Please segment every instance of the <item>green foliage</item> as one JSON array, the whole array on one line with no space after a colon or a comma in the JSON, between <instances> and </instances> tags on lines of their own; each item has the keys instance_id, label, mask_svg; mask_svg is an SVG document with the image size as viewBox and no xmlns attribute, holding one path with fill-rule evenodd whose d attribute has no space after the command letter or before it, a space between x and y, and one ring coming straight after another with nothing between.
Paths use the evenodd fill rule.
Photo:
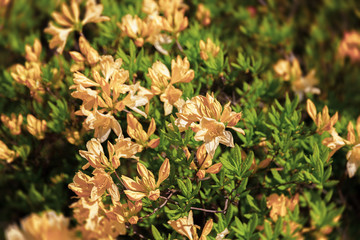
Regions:
<instances>
[{"instance_id":1,"label":"green foliage","mask_svg":"<svg viewBox=\"0 0 360 240\"><path fill-rule=\"evenodd\" d=\"M103 114L111 113L121 126L125 138L130 137L126 114L132 112L146 131L153 117L157 130L148 140L160 139L160 144L153 148L146 146L136 155L141 163L158 178L160 165L168 158L171 166L169 177L159 186L160 196L157 201L142 198L142 209L137 215L140 219L136 225L127 224L127 235L122 238L182 239L182 235L170 227L168 221L186 217L193 211L195 225L200 227L199 236L207 221L212 218L215 224L206 239L214 240L224 232L224 239L295 239L300 236L309 239L348 237L354 239L359 236L358 205L360 177L358 171L352 179L346 174L349 154L358 143L347 143L335 153L325 143L334 134L325 133L321 135L306 110L306 99L312 99L319 111L327 105L331 116L338 111L340 118L333 128L345 139L349 131L347 126L350 121L355 125L360 112L359 63L350 56L341 59L338 50L345 33L359 31L360 7L357 1L273 1L184 1L188 7L185 14L190 24L179 33L171 33L171 42L160 46L170 53L166 56L159 52L154 40L144 37L144 44L139 46L136 39L130 37L117 26L127 14L145 19L148 15L143 11L142 0L131 1L102 0L95 2L103 4L102 15L110 17L109 21L88 24L79 31L74 31L68 36L62 56L48 46L51 36L42 32L52 19L52 12L61 10L61 4L70 1L40 1L12 0L6 10L0 9L0 111L5 116L22 114L21 134L14 134L3 120L0 126L0 140L15 155L11 162L6 160L3 146L0 150L0 221L3 229L31 213L52 209L72 218L71 204L76 201L74 193L67 188L78 170L90 175L93 169L80 170L88 161L79 156L79 150L87 150L86 143L94 137L94 131L87 129L85 122L91 122L91 117L84 116L80 101L75 99L74 71L75 62L68 51L82 52L78 43L79 36L83 35L100 56L107 55L122 59L121 69L129 71L128 85L137 84L151 92L154 83L148 72L156 61L163 63L172 74L172 61L178 57L187 58L194 75L193 81L173 84L180 91L183 102L200 95L213 94L223 107L230 101L232 110L243 115L235 127L243 129L245 134L238 132L228 121L223 124L232 136L234 145L221 143L217 148L209 166L202 165L196 150L206 141L196 141L201 122L190 124L182 132L177 121L182 109L174 104L171 114L165 116L163 93L149 97L149 104L140 106L137 112L127 104L122 111L109 108L101 110ZM316 86L322 93L296 89L293 79L287 80L273 69L280 58L293 63L297 58L301 72L301 81L305 81L308 74L315 68ZM25 45L33 46L35 38L40 40L42 48L38 63L40 71L26 75L21 83L16 76L16 64L27 66ZM121 195L120 202L124 204L127 198L122 180L114 174L124 175L134 179L137 174L137 161L120 157L120 166L111 176ZM29 130L28 114L47 122L43 138L39 138ZM93 82L95 71L102 75L100 63L90 64L86 61L78 64L78 70ZM199 42L210 38L220 49L216 55L203 59ZM211 24L205 27L195 16L199 2L210 11ZM30 74L39 75L38 82L29 88ZM282 215L278 206L270 201L273 195L283 204ZM222 164L217 173L205 171L216 164ZM112 129L108 139L112 144L118 140ZM80 17L84 16L86 5L84 0L80 5ZM107 190L104 200L107 210L111 203ZM109 156L109 151L103 142L104 156ZM123 91L115 101L125 99ZM90 86L91 91L98 92L97 86ZM295 202L294 206L285 201Z\"/></svg>"}]
</instances>

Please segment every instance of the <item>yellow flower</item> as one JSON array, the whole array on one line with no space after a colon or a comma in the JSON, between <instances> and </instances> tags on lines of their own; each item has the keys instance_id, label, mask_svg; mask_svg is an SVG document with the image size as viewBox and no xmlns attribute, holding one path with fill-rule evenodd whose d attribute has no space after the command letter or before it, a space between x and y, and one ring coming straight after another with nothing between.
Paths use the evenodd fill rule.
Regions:
<instances>
[{"instance_id":1,"label":"yellow flower","mask_svg":"<svg viewBox=\"0 0 360 240\"><path fill-rule=\"evenodd\" d=\"M25 50L26 54L25 57L28 62L40 62L40 55L42 50L42 46L40 40L36 38L34 41L34 45L31 47L30 45L26 44L25 46Z\"/></svg>"},{"instance_id":2,"label":"yellow flower","mask_svg":"<svg viewBox=\"0 0 360 240\"><path fill-rule=\"evenodd\" d=\"M114 206L111 206L110 210L106 212L107 217L110 219L115 220L121 222L128 222L133 225L137 223L139 218L138 218L137 214L141 211L142 207L142 201L137 201L134 203L128 200L127 203L123 204L119 203L115 203Z\"/></svg>"},{"instance_id":3,"label":"yellow flower","mask_svg":"<svg viewBox=\"0 0 360 240\"><path fill-rule=\"evenodd\" d=\"M70 207L74 209L72 214L79 224L77 228L81 233L82 239L115 239L119 234L123 235L126 234L126 230L125 223L123 219L115 220L110 219L106 217L103 213L106 209L100 198L97 200L93 201L88 198L80 198L77 202L73 203Z\"/></svg>"},{"instance_id":4,"label":"yellow flower","mask_svg":"<svg viewBox=\"0 0 360 240\"><path fill-rule=\"evenodd\" d=\"M112 177L102 168L99 168L94 170L93 175L94 175L89 182L93 184L93 187L90 194L90 198L93 202L94 201L102 197L106 191L110 194L113 204L120 201L120 194L117 186L116 185L113 181Z\"/></svg>"},{"instance_id":5,"label":"yellow flower","mask_svg":"<svg viewBox=\"0 0 360 240\"><path fill-rule=\"evenodd\" d=\"M147 169L144 165L138 162L137 166L137 170L142 179L136 178L136 181L130 178L123 175L122 177L123 183L127 190L124 190L124 192L130 200L134 201L138 201L147 196L150 200L155 201L160 197L160 191L159 187L162 182L169 176L170 172L170 166L169 161L167 158L160 167L158 180L156 183L153 173Z\"/></svg>"},{"instance_id":6,"label":"yellow flower","mask_svg":"<svg viewBox=\"0 0 360 240\"><path fill-rule=\"evenodd\" d=\"M98 139L93 138L86 143L87 151L81 150L79 152L80 156L87 159L89 163L84 166L83 169L87 168L91 165L94 169L101 168L110 169L113 171L120 166L120 157L126 157L127 159L129 153L126 152L127 149L122 146L123 144L120 145L117 143L113 146L108 140L107 147L109 155L109 160L105 155L101 144ZM134 154L132 151L130 157Z\"/></svg>"},{"instance_id":7,"label":"yellow flower","mask_svg":"<svg viewBox=\"0 0 360 240\"><path fill-rule=\"evenodd\" d=\"M203 26L208 26L211 22L211 17L210 19L211 14L209 9L205 7L205 5L201 3L199 4L198 5L197 11L196 13L196 17L200 22Z\"/></svg>"},{"instance_id":8,"label":"yellow flower","mask_svg":"<svg viewBox=\"0 0 360 240\"><path fill-rule=\"evenodd\" d=\"M150 15L158 15L159 7L157 3L155 2L157 1L151 0L143 0L142 3L142 11L147 14Z\"/></svg>"},{"instance_id":9,"label":"yellow flower","mask_svg":"<svg viewBox=\"0 0 360 240\"><path fill-rule=\"evenodd\" d=\"M71 32L77 30L81 31L81 28L88 23L96 23L109 20L109 18L101 15L103 8L102 4L96 4L96 0L87 0L86 6L86 10L84 18L82 21L79 20L80 12L79 6L76 0L71 0L70 7L64 3L62 5L61 12L53 12L52 16L56 23L62 27L56 27L51 21L48 27L43 31L54 36L49 42L50 48L54 48L57 47L57 52L62 54L64 48L68 37Z\"/></svg>"},{"instance_id":10,"label":"yellow flower","mask_svg":"<svg viewBox=\"0 0 360 240\"><path fill-rule=\"evenodd\" d=\"M178 55L175 61L174 58L171 63L171 79L170 83L172 84L181 83L187 83L193 80L194 76L194 72L191 68L190 70L190 64L186 56L183 61L179 55Z\"/></svg>"},{"instance_id":11,"label":"yellow flower","mask_svg":"<svg viewBox=\"0 0 360 240\"><path fill-rule=\"evenodd\" d=\"M188 215L188 217L183 217L176 220L169 220L168 223L172 228L180 234L187 237L188 239L193 240L207 240L206 236L211 232L213 225L213 220L211 219L207 221L204 227L201 235L199 239L196 230L200 226L194 225L194 224L192 211L190 211Z\"/></svg>"},{"instance_id":12,"label":"yellow flower","mask_svg":"<svg viewBox=\"0 0 360 240\"><path fill-rule=\"evenodd\" d=\"M190 127L191 127L196 134L194 138L197 141L204 141L206 150L212 157L220 142L221 143L227 146L234 147L232 134L228 131L225 131L225 128L230 128L242 134L246 133L240 128L234 127L242 117L242 113L236 113L231 110L230 103L226 104L223 108L219 102L211 95L207 94L206 97L202 96L197 96L187 101L176 115L178 118L174 121L180 131L183 131Z\"/></svg>"},{"instance_id":13,"label":"yellow flower","mask_svg":"<svg viewBox=\"0 0 360 240\"><path fill-rule=\"evenodd\" d=\"M153 93L149 90L145 88L140 86L140 82L136 82L138 83L129 86L129 91L128 95L122 100L123 105L128 107L135 112L138 113L146 118L147 118L147 114L143 111L138 108L138 107L143 106L149 104L149 100L153 97Z\"/></svg>"},{"instance_id":14,"label":"yellow flower","mask_svg":"<svg viewBox=\"0 0 360 240\"><path fill-rule=\"evenodd\" d=\"M157 61L151 66L153 67L148 69L150 80L151 78L152 83L151 88L152 92L156 95L158 95L164 92L168 85L171 78L169 69L166 66L166 65L159 61Z\"/></svg>"},{"instance_id":15,"label":"yellow flower","mask_svg":"<svg viewBox=\"0 0 360 240\"><path fill-rule=\"evenodd\" d=\"M42 100L41 95L45 92L44 88L42 84L41 69L41 63L37 62L25 62L25 65L17 64L11 68L11 75L15 81L29 88L30 92L30 94L39 102L43 101Z\"/></svg>"},{"instance_id":16,"label":"yellow flower","mask_svg":"<svg viewBox=\"0 0 360 240\"><path fill-rule=\"evenodd\" d=\"M185 11L184 9L182 10L175 10L173 14L169 14L163 18L162 17L163 23L163 29L168 32L172 34L175 38L177 38L180 32L184 30L188 27L188 19L185 15Z\"/></svg>"},{"instance_id":17,"label":"yellow flower","mask_svg":"<svg viewBox=\"0 0 360 240\"><path fill-rule=\"evenodd\" d=\"M77 146L78 145L82 144L83 140L82 141L83 131L78 132L80 131L70 128L68 129L66 129L64 134L69 143L70 143Z\"/></svg>"},{"instance_id":18,"label":"yellow flower","mask_svg":"<svg viewBox=\"0 0 360 240\"><path fill-rule=\"evenodd\" d=\"M91 46L87 40L82 36L80 36L79 41L79 46L81 53L74 51L70 51L69 53L72 58L75 62L80 63L87 61L87 63L91 65L92 66L99 62L100 58L100 56L98 52L93 48Z\"/></svg>"},{"instance_id":19,"label":"yellow flower","mask_svg":"<svg viewBox=\"0 0 360 240\"><path fill-rule=\"evenodd\" d=\"M299 78L292 82L292 89L299 97L299 99L303 99L304 92L305 93L320 94L320 92L321 92L319 88L314 87L317 83L318 85L318 80L315 76L316 71L313 69L304 77Z\"/></svg>"},{"instance_id":20,"label":"yellow flower","mask_svg":"<svg viewBox=\"0 0 360 240\"><path fill-rule=\"evenodd\" d=\"M338 56L341 58L345 58L346 56L350 57L352 63L353 62L359 62L360 60L360 35L359 33L355 31L350 31L352 32L346 32L338 48Z\"/></svg>"},{"instance_id":21,"label":"yellow flower","mask_svg":"<svg viewBox=\"0 0 360 240\"><path fill-rule=\"evenodd\" d=\"M145 41L149 41L149 39L151 35L158 34L161 30L161 26L153 19L149 19L148 21L144 21L137 16L132 17L129 13L122 18L121 24L118 24L119 28L121 29L124 34L131 38L135 39L135 45L138 47L142 47Z\"/></svg>"},{"instance_id":22,"label":"yellow flower","mask_svg":"<svg viewBox=\"0 0 360 240\"><path fill-rule=\"evenodd\" d=\"M5 232L6 239L17 239L21 240L30 239L46 240L50 239L55 240L68 240L77 239L73 230L70 230L69 225L70 219L66 218L61 214L57 214L52 210L38 214L34 213L27 217L21 220L21 229L16 225L12 225L7 228Z\"/></svg>"},{"instance_id":23,"label":"yellow flower","mask_svg":"<svg viewBox=\"0 0 360 240\"><path fill-rule=\"evenodd\" d=\"M275 64L273 68L277 75L281 77L285 81L291 81L291 86L293 91L298 95L300 100L303 98L304 93L320 94L320 89L313 87L318 83L318 79L315 76L315 70L313 69L305 76L303 76L298 60L295 57L291 62L288 60L280 60Z\"/></svg>"},{"instance_id":24,"label":"yellow flower","mask_svg":"<svg viewBox=\"0 0 360 240\"><path fill-rule=\"evenodd\" d=\"M328 157L327 161L342 147L349 143L348 142L348 141L339 136L335 129L331 131L330 130L331 137L324 138L322 142L322 144L331 149L331 151Z\"/></svg>"},{"instance_id":25,"label":"yellow flower","mask_svg":"<svg viewBox=\"0 0 360 240\"><path fill-rule=\"evenodd\" d=\"M190 165L192 169L198 170L197 175L199 179L203 179L204 178L206 173L214 174L218 173L221 169L222 168L222 164L221 163L217 163L213 165L212 164L212 156L206 152L206 149L204 144L198 148L198 149L196 153L197 162L192 161Z\"/></svg>"},{"instance_id":26,"label":"yellow flower","mask_svg":"<svg viewBox=\"0 0 360 240\"><path fill-rule=\"evenodd\" d=\"M302 76L302 72L298 61L299 60L295 59L291 62L288 60L281 59L275 64L273 68L277 75L283 79L284 81L288 81L297 79L301 77Z\"/></svg>"},{"instance_id":27,"label":"yellow flower","mask_svg":"<svg viewBox=\"0 0 360 240\"><path fill-rule=\"evenodd\" d=\"M8 163L9 163L13 162L14 158L18 155L14 152L16 151L11 150L7 147L5 143L0 140L0 159L4 160Z\"/></svg>"},{"instance_id":28,"label":"yellow flower","mask_svg":"<svg viewBox=\"0 0 360 240\"><path fill-rule=\"evenodd\" d=\"M40 120L35 118L33 115L29 114L27 116L27 129L30 134L34 136L38 139L40 140L45 138L45 132L47 128L47 124L45 120Z\"/></svg>"},{"instance_id":29,"label":"yellow flower","mask_svg":"<svg viewBox=\"0 0 360 240\"><path fill-rule=\"evenodd\" d=\"M209 59L209 55L213 56L211 57L216 57L220 50L220 47L215 45L215 43L209 38L208 37L206 43L202 40L201 39L199 44L200 48L200 57L205 61Z\"/></svg>"},{"instance_id":30,"label":"yellow flower","mask_svg":"<svg viewBox=\"0 0 360 240\"><path fill-rule=\"evenodd\" d=\"M267 206L270 210L271 207L270 213L270 217L275 221L277 221L278 217L279 216L284 217L287 213L288 210L293 211L298 204L299 202L299 195L298 193L294 196L291 198L286 197L284 194L279 195L275 193L273 193L268 197L266 202Z\"/></svg>"},{"instance_id":31,"label":"yellow flower","mask_svg":"<svg viewBox=\"0 0 360 240\"><path fill-rule=\"evenodd\" d=\"M346 157L348 161L347 164L347 171L350 178L352 178L355 174L357 170L360 165L360 117L358 117L356 124L356 128L357 136L355 135L355 131L352 123L350 121L347 128L348 130L348 134L347 139L349 142L349 144L353 145L352 149L347 153Z\"/></svg>"},{"instance_id":32,"label":"yellow flower","mask_svg":"<svg viewBox=\"0 0 360 240\"><path fill-rule=\"evenodd\" d=\"M327 106L324 106L324 107L321 114L320 111L317 115L316 107L313 102L309 99L307 101L307 111L309 115L313 120L315 124L317 127L317 131L320 135L321 134L325 131L329 132L330 134L334 131L336 131L334 128L335 123L338 121L338 115L337 111L330 119L330 117Z\"/></svg>"},{"instance_id":33,"label":"yellow flower","mask_svg":"<svg viewBox=\"0 0 360 240\"><path fill-rule=\"evenodd\" d=\"M19 114L16 118L16 116L13 112L10 119L7 115L1 114L1 120L4 124L10 131L12 135L19 135L21 132L21 125L23 121L23 117L22 114Z\"/></svg>"},{"instance_id":34,"label":"yellow flower","mask_svg":"<svg viewBox=\"0 0 360 240\"><path fill-rule=\"evenodd\" d=\"M87 175L80 171L78 171L74 177L73 180L73 182L68 185L69 189L70 189L74 192L75 192L78 197L90 197L93 186L93 184L89 181L91 181L91 177Z\"/></svg>"},{"instance_id":35,"label":"yellow flower","mask_svg":"<svg viewBox=\"0 0 360 240\"><path fill-rule=\"evenodd\" d=\"M136 143L132 142L130 138L124 138L124 136L120 136L120 137L116 139L116 144L115 142L114 148L116 152L117 156L125 158L132 158L138 160L138 157L135 156L135 154L142 151L142 146Z\"/></svg>"},{"instance_id":36,"label":"yellow flower","mask_svg":"<svg viewBox=\"0 0 360 240\"><path fill-rule=\"evenodd\" d=\"M165 16L173 15L176 11L180 11L180 10L184 11L187 10L188 6L183 3L183 0L160 0L158 1L160 12L164 13Z\"/></svg>"},{"instance_id":37,"label":"yellow flower","mask_svg":"<svg viewBox=\"0 0 360 240\"><path fill-rule=\"evenodd\" d=\"M194 76L194 71L190 69L190 64L186 56L183 61L179 55L175 61L173 58L171 65L171 77L170 72L166 66L162 63L158 61L153 64L152 68L148 68L149 76L152 81L151 91L156 95L161 94L160 99L164 104L164 109L165 115L169 115L172 111L174 106L181 108L185 102L181 97L182 95L182 91L174 87L173 84L180 83L187 83L193 80Z\"/></svg>"},{"instance_id":38,"label":"yellow flower","mask_svg":"<svg viewBox=\"0 0 360 240\"><path fill-rule=\"evenodd\" d=\"M147 132L144 131L142 126L134 116L130 113L128 113L127 116L127 124L128 122L127 128L127 132L131 138L135 139L137 143L143 146L144 147L156 148L160 142L160 138L153 139L149 141L150 136L154 133L156 129L155 120L152 118Z\"/></svg>"},{"instance_id":39,"label":"yellow flower","mask_svg":"<svg viewBox=\"0 0 360 240\"><path fill-rule=\"evenodd\" d=\"M164 102L164 115L166 116L172 113L173 107L174 106L178 107L176 108L181 108L185 102L181 97L182 95L182 91L176 88L172 85L170 83L166 89L161 95L160 98L161 101Z\"/></svg>"},{"instance_id":40,"label":"yellow flower","mask_svg":"<svg viewBox=\"0 0 360 240\"><path fill-rule=\"evenodd\" d=\"M112 129L117 136L123 135L122 134L122 132L121 127L119 123L114 117L111 113L104 114L100 113L96 108L94 111L90 111L86 110L82 107L81 111L87 117L84 123L84 127L87 129L94 129L94 137L98 138L99 139L101 143L105 141L107 141L106 140L110 134L110 133Z\"/></svg>"}]
</instances>

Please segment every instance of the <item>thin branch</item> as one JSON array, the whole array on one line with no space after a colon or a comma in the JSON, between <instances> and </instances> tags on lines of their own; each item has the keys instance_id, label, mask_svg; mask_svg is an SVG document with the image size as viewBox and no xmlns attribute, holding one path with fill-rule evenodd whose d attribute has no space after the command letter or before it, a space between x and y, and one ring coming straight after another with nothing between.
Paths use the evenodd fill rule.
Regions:
<instances>
[{"instance_id":1,"label":"thin branch","mask_svg":"<svg viewBox=\"0 0 360 240\"><path fill-rule=\"evenodd\" d=\"M176 43L178 48L182 53L184 51L178 40L176 38Z\"/></svg>"},{"instance_id":2,"label":"thin branch","mask_svg":"<svg viewBox=\"0 0 360 240\"><path fill-rule=\"evenodd\" d=\"M205 212L214 213L223 213L223 210L215 210L200 208L194 207L189 208L192 210L196 210Z\"/></svg>"},{"instance_id":3,"label":"thin branch","mask_svg":"<svg viewBox=\"0 0 360 240\"><path fill-rule=\"evenodd\" d=\"M142 221L145 218L147 218L151 216L157 212L159 210L165 206L172 196L176 191L177 190L171 190L170 194L165 198L161 196L159 197L166 200L158 207L153 210L154 211L150 213L145 216L141 217L140 217L138 221Z\"/></svg>"}]
</instances>

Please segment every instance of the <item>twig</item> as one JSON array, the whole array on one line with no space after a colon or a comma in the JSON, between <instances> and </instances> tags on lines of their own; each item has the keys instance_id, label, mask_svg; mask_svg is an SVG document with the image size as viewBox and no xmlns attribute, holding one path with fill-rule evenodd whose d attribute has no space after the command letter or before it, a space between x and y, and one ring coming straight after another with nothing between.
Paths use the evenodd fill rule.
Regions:
<instances>
[{"instance_id":1,"label":"twig","mask_svg":"<svg viewBox=\"0 0 360 240\"><path fill-rule=\"evenodd\" d=\"M196 210L205 212L214 213L223 213L223 210L215 210L200 208L194 207L189 208L192 210Z\"/></svg>"},{"instance_id":2,"label":"twig","mask_svg":"<svg viewBox=\"0 0 360 240\"><path fill-rule=\"evenodd\" d=\"M176 38L176 43L178 48L182 53L184 51L178 40Z\"/></svg>"},{"instance_id":3,"label":"twig","mask_svg":"<svg viewBox=\"0 0 360 240\"><path fill-rule=\"evenodd\" d=\"M177 191L175 190L171 190L170 194L165 198L164 198L161 196L159 197L166 200L158 207L153 210L154 211L144 216L139 218L138 222L143 220L143 219L151 216L157 212L159 210L165 206L170 199L172 195Z\"/></svg>"},{"instance_id":4,"label":"twig","mask_svg":"<svg viewBox=\"0 0 360 240\"><path fill-rule=\"evenodd\" d=\"M114 172L117 177L121 183L123 183L122 180L117 173L116 170Z\"/></svg>"}]
</instances>

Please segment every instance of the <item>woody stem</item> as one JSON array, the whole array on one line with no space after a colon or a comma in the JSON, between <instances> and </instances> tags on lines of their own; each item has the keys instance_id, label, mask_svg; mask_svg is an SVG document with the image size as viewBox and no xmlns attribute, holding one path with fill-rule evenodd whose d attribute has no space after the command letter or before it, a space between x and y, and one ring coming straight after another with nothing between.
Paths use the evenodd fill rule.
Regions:
<instances>
[{"instance_id":1,"label":"woody stem","mask_svg":"<svg viewBox=\"0 0 360 240\"><path fill-rule=\"evenodd\" d=\"M176 191L177 190L172 190L168 196L166 197L164 202L158 207L153 210L154 211L150 213L145 216L141 217L140 217L138 221L142 221L143 219L151 216L157 212L159 210L165 206L172 196Z\"/></svg>"}]
</instances>

